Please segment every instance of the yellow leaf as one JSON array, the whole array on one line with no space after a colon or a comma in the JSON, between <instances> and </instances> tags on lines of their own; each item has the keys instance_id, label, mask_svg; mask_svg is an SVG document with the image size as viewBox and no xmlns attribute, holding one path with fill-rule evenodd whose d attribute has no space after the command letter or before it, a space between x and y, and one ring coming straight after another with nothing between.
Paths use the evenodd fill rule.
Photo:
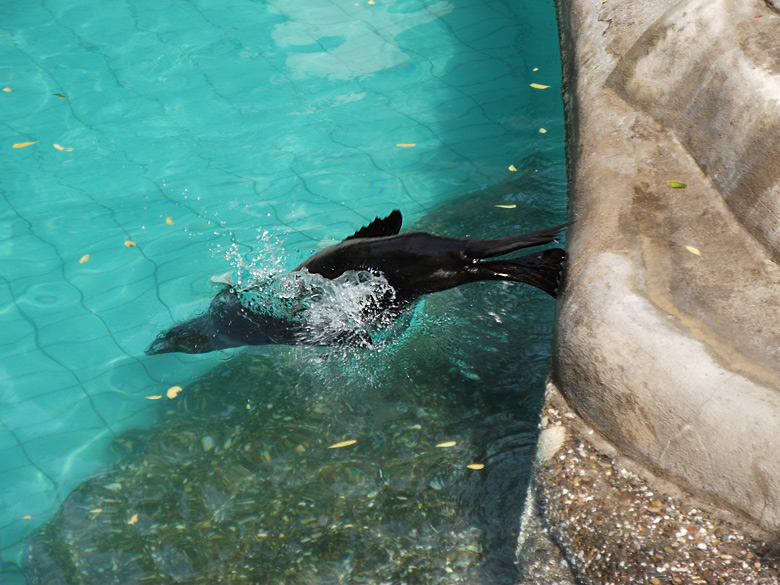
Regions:
<instances>
[{"instance_id":1,"label":"yellow leaf","mask_svg":"<svg viewBox=\"0 0 780 585\"><path fill-rule=\"evenodd\" d=\"M543 134L548 132L547 131L545 128L540 128L538 132Z\"/></svg>"},{"instance_id":2,"label":"yellow leaf","mask_svg":"<svg viewBox=\"0 0 780 585\"><path fill-rule=\"evenodd\" d=\"M474 470L479 470L484 469L485 465L481 463L472 463L465 466L468 468Z\"/></svg>"},{"instance_id":3,"label":"yellow leaf","mask_svg":"<svg viewBox=\"0 0 780 585\"><path fill-rule=\"evenodd\" d=\"M30 515L26 515L21 518L24 520L28 520L32 518L32 516Z\"/></svg>"},{"instance_id":4,"label":"yellow leaf","mask_svg":"<svg viewBox=\"0 0 780 585\"><path fill-rule=\"evenodd\" d=\"M510 165L508 168L508 170L512 172L516 172L517 170L517 169L514 165Z\"/></svg>"},{"instance_id":5,"label":"yellow leaf","mask_svg":"<svg viewBox=\"0 0 780 585\"><path fill-rule=\"evenodd\" d=\"M10 92L13 90L9 87L6 87L2 89L4 90L2 91L6 92Z\"/></svg>"},{"instance_id":6,"label":"yellow leaf","mask_svg":"<svg viewBox=\"0 0 780 585\"><path fill-rule=\"evenodd\" d=\"M25 142L13 144L12 148L23 148L37 143L37 141L31 141L29 142Z\"/></svg>"},{"instance_id":7,"label":"yellow leaf","mask_svg":"<svg viewBox=\"0 0 780 585\"><path fill-rule=\"evenodd\" d=\"M516 204L499 204L495 206L503 209L513 209L517 207Z\"/></svg>"},{"instance_id":8,"label":"yellow leaf","mask_svg":"<svg viewBox=\"0 0 780 585\"><path fill-rule=\"evenodd\" d=\"M174 225L174 221L169 217L166 217L165 220L166 224L169 225Z\"/></svg>"},{"instance_id":9,"label":"yellow leaf","mask_svg":"<svg viewBox=\"0 0 780 585\"><path fill-rule=\"evenodd\" d=\"M447 448L455 446L458 443L455 441L445 441L447 442L443 442L436 445L437 448Z\"/></svg>"},{"instance_id":10,"label":"yellow leaf","mask_svg":"<svg viewBox=\"0 0 780 585\"><path fill-rule=\"evenodd\" d=\"M686 246L686 249L693 254L698 255L696 256L701 256L701 254L700 250L692 246Z\"/></svg>"},{"instance_id":11,"label":"yellow leaf","mask_svg":"<svg viewBox=\"0 0 780 585\"><path fill-rule=\"evenodd\" d=\"M123 244L127 247L135 247L136 245L136 243L130 240L128 240Z\"/></svg>"},{"instance_id":12,"label":"yellow leaf","mask_svg":"<svg viewBox=\"0 0 780 585\"><path fill-rule=\"evenodd\" d=\"M396 145L397 147L406 148L411 148L416 146L416 143L400 143Z\"/></svg>"},{"instance_id":13,"label":"yellow leaf","mask_svg":"<svg viewBox=\"0 0 780 585\"><path fill-rule=\"evenodd\" d=\"M58 144L54 144L53 146L58 150L62 151L66 150L64 149L66 148Z\"/></svg>"},{"instance_id":14,"label":"yellow leaf","mask_svg":"<svg viewBox=\"0 0 780 585\"><path fill-rule=\"evenodd\" d=\"M687 184L685 183L672 180L667 180L669 181L664 181L668 184L673 188L681 189L686 188L687 188Z\"/></svg>"},{"instance_id":15,"label":"yellow leaf","mask_svg":"<svg viewBox=\"0 0 780 585\"><path fill-rule=\"evenodd\" d=\"M350 446L356 443L358 441L354 440L346 440L334 444L328 447L330 449L342 448L345 447Z\"/></svg>"},{"instance_id":16,"label":"yellow leaf","mask_svg":"<svg viewBox=\"0 0 780 585\"><path fill-rule=\"evenodd\" d=\"M179 386L173 386L168 389L166 394L169 399L172 399L176 397L183 389Z\"/></svg>"},{"instance_id":17,"label":"yellow leaf","mask_svg":"<svg viewBox=\"0 0 780 585\"><path fill-rule=\"evenodd\" d=\"M133 515L128 522L129 525L133 525L137 523L138 519L138 515L137 513Z\"/></svg>"},{"instance_id":18,"label":"yellow leaf","mask_svg":"<svg viewBox=\"0 0 780 585\"><path fill-rule=\"evenodd\" d=\"M540 70L538 69L540 68L536 67L531 71L536 72Z\"/></svg>"},{"instance_id":19,"label":"yellow leaf","mask_svg":"<svg viewBox=\"0 0 780 585\"><path fill-rule=\"evenodd\" d=\"M531 87L535 89L546 89L550 87L551 86L535 83L531 83L530 86Z\"/></svg>"},{"instance_id":20,"label":"yellow leaf","mask_svg":"<svg viewBox=\"0 0 780 585\"><path fill-rule=\"evenodd\" d=\"M149 400L157 400L162 398L162 395L151 395L146 397Z\"/></svg>"},{"instance_id":21,"label":"yellow leaf","mask_svg":"<svg viewBox=\"0 0 780 585\"><path fill-rule=\"evenodd\" d=\"M86 262L90 260L90 255L88 254L84 254L79 260L79 264L87 263Z\"/></svg>"}]
</instances>

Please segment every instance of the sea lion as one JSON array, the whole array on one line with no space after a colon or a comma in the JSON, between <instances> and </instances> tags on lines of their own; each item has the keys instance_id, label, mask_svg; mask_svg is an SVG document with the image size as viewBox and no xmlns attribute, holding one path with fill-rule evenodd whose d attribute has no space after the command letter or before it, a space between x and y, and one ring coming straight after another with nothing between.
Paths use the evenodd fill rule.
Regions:
<instances>
[{"instance_id":1,"label":"sea lion","mask_svg":"<svg viewBox=\"0 0 780 585\"><path fill-rule=\"evenodd\" d=\"M246 290L228 285L214 297L206 313L176 325L159 336L145 352L150 355L172 352L199 353L240 346L274 344L349 345L371 344L370 333L366 328L338 329L323 335L305 335L304 313L322 293L311 279L318 278L321 284L347 278L346 286L370 285L367 300L361 306L361 311L373 324L386 325L421 296L473 282L489 280L514 281L531 285L555 298L565 255L563 249L551 248L513 259L490 259L521 249L551 243L567 224L502 239L455 239L419 232L400 234L402 219L400 211L396 210L384 219L378 218L343 241L315 254L289 273L285 293L277 295L280 306L276 307L272 281L266 281ZM253 301L252 294L262 294L267 302Z\"/></svg>"}]
</instances>

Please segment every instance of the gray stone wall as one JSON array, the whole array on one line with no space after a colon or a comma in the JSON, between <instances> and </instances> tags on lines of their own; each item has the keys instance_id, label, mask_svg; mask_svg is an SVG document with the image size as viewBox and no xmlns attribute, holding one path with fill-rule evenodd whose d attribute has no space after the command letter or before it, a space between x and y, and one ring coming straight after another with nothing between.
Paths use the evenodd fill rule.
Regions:
<instances>
[{"instance_id":1,"label":"gray stone wall","mask_svg":"<svg viewBox=\"0 0 780 585\"><path fill-rule=\"evenodd\" d=\"M571 219L575 221L568 233L569 261L557 319L552 381L576 414L620 452L687 491L740 514L768 531L780 531L780 336L780 84L780 15L775 4L761 0L560 0L559 8L568 128Z\"/></svg>"}]
</instances>

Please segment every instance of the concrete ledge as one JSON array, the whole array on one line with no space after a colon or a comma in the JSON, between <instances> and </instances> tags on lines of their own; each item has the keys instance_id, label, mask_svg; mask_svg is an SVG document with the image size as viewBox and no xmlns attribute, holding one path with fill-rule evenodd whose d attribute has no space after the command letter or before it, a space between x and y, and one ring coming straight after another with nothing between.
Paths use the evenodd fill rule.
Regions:
<instances>
[{"instance_id":1,"label":"concrete ledge","mask_svg":"<svg viewBox=\"0 0 780 585\"><path fill-rule=\"evenodd\" d=\"M643 1L562 0L559 5L566 93L572 226L568 235L569 262L557 320L552 379L573 410L621 453L688 491L736 512L766 530L780 531L780 384L780 215L780 34L780 15L764 0L723 0ZM687 184L687 188L673 188L669 181Z\"/></svg>"}]
</instances>

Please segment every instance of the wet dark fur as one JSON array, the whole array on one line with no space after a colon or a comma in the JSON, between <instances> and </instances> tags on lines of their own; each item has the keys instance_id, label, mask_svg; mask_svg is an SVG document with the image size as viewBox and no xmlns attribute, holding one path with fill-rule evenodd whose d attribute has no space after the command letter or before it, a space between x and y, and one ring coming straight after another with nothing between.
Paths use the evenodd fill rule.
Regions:
<instances>
[{"instance_id":1,"label":"wet dark fur","mask_svg":"<svg viewBox=\"0 0 780 585\"><path fill-rule=\"evenodd\" d=\"M297 267L296 271L305 269L328 279L334 279L349 271L367 271L383 276L395 291L395 297L387 300L380 310L395 314L422 295L441 291L471 282L490 280L514 281L532 285L555 298L565 254L562 249L554 248L536 252L514 259L492 259L520 249L551 243L559 234L566 224L507 238L490 240L448 238L420 232L399 234L402 221L401 213L395 210L386 218L376 220L345 240L314 255ZM295 333L296 325L286 320L256 313L241 304L235 291L228 287L213 299L206 314L176 325L159 336L145 352L151 354L172 352L203 353L224 348L251 345L304 343Z\"/></svg>"}]
</instances>

